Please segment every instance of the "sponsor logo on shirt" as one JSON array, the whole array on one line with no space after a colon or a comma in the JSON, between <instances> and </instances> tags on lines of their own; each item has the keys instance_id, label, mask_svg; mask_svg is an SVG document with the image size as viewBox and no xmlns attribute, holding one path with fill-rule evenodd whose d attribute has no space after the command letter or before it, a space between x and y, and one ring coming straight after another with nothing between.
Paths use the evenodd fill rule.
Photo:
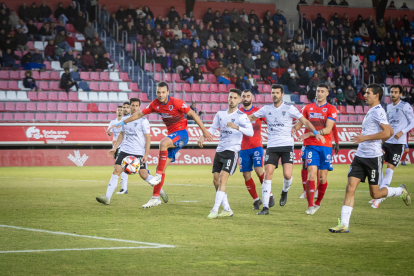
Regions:
<instances>
[{"instance_id":1,"label":"sponsor logo on shirt","mask_svg":"<svg viewBox=\"0 0 414 276\"><path fill-rule=\"evenodd\" d=\"M310 113L310 117L309 117L310 119L314 118L319 119L324 119L324 116L320 113L312 113L314 112Z\"/></svg>"}]
</instances>

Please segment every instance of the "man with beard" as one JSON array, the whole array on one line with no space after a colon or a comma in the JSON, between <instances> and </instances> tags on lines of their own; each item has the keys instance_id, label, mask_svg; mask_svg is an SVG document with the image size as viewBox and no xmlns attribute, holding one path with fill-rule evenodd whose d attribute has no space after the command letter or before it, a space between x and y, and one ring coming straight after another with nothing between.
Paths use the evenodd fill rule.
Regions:
<instances>
[{"instance_id":1,"label":"man with beard","mask_svg":"<svg viewBox=\"0 0 414 276\"><path fill-rule=\"evenodd\" d=\"M243 135L239 160L240 171L243 175L247 189L254 201L253 205L253 209L258 210L262 202L256 192L256 186L251 174L253 167L261 183L263 183L264 176L263 167L263 147L261 137L261 131L262 121L266 124L266 120L264 119L257 119L252 122L254 133L252 137ZM249 116L260 109L253 105L254 96L250 90L244 90L242 96L242 102L243 106L239 110ZM276 203L272 194L269 201L269 207L273 207Z\"/></svg>"}]
</instances>

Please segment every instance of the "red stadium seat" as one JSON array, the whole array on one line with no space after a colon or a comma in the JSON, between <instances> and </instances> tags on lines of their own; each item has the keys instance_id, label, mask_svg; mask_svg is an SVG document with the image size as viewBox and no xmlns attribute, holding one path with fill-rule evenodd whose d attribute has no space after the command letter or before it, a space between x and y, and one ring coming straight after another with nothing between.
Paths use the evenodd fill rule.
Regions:
<instances>
[{"instance_id":1,"label":"red stadium seat","mask_svg":"<svg viewBox=\"0 0 414 276\"><path fill-rule=\"evenodd\" d=\"M47 93L45 92L38 92L38 99L41 101L47 101L49 100L47 96Z\"/></svg>"},{"instance_id":2,"label":"red stadium seat","mask_svg":"<svg viewBox=\"0 0 414 276\"><path fill-rule=\"evenodd\" d=\"M183 86L179 83L175 83L174 87L174 91L179 92L183 91L182 90L181 86Z\"/></svg>"},{"instance_id":3,"label":"red stadium seat","mask_svg":"<svg viewBox=\"0 0 414 276\"><path fill-rule=\"evenodd\" d=\"M45 81L41 81L39 82L38 83L38 88L45 91L49 91L50 90L49 87L48 83Z\"/></svg>"},{"instance_id":4,"label":"red stadium seat","mask_svg":"<svg viewBox=\"0 0 414 276\"><path fill-rule=\"evenodd\" d=\"M392 78L386 78L386 82L385 80L386 85L390 86L394 84L394 82Z\"/></svg>"},{"instance_id":5,"label":"red stadium seat","mask_svg":"<svg viewBox=\"0 0 414 276\"><path fill-rule=\"evenodd\" d=\"M353 106L352 105L348 105L347 107L346 105L346 113L351 114L355 114L355 111Z\"/></svg>"},{"instance_id":6,"label":"red stadium seat","mask_svg":"<svg viewBox=\"0 0 414 276\"><path fill-rule=\"evenodd\" d=\"M13 80L21 80L22 78L21 79L19 71L10 71L10 75L9 78ZM5 71L3 72L7 72L9 71Z\"/></svg>"},{"instance_id":7,"label":"red stadium seat","mask_svg":"<svg viewBox=\"0 0 414 276\"><path fill-rule=\"evenodd\" d=\"M36 92L27 92L27 96L30 101L37 101L39 100Z\"/></svg>"},{"instance_id":8,"label":"red stadium seat","mask_svg":"<svg viewBox=\"0 0 414 276\"><path fill-rule=\"evenodd\" d=\"M97 115L95 114L87 114L87 120L92 123L92 122L96 122L97 120Z\"/></svg>"},{"instance_id":9,"label":"red stadium seat","mask_svg":"<svg viewBox=\"0 0 414 276\"><path fill-rule=\"evenodd\" d=\"M61 112L66 112L68 111L66 103L61 103L60 101L57 105L57 110Z\"/></svg>"},{"instance_id":10,"label":"red stadium seat","mask_svg":"<svg viewBox=\"0 0 414 276\"><path fill-rule=\"evenodd\" d=\"M68 103L68 106L67 111L70 112L79 112L78 108L76 103Z\"/></svg>"},{"instance_id":11,"label":"red stadium seat","mask_svg":"<svg viewBox=\"0 0 414 276\"><path fill-rule=\"evenodd\" d=\"M200 101L206 103L210 102L210 94L201 94L201 98Z\"/></svg>"},{"instance_id":12,"label":"red stadium seat","mask_svg":"<svg viewBox=\"0 0 414 276\"><path fill-rule=\"evenodd\" d=\"M5 113L3 119L3 121L5 121L9 123L11 123L15 122L13 115L14 114L9 113Z\"/></svg>"},{"instance_id":13,"label":"red stadium seat","mask_svg":"<svg viewBox=\"0 0 414 276\"><path fill-rule=\"evenodd\" d=\"M112 120L116 119L116 114L112 113L108 114L108 121L112 121Z\"/></svg>"},{"instance_id":14,"label":"red stadium seat","mask_svg":"<svg viewBox=\"0 0 414 276\"><path fill-rule=\"evenodd\" d=\"M227 90L227 86L224 84L219 84L218 87L218 92L222 93L226 93L228 92Z\"/></svg>"},{"instance_id":15,"label":"red stadium seat","mask_svg":"<svg viewBox=\"0 0 414 276\"><path fill-rule=\"evenodd\" d=\"M4 103L2 102L0 102L0 112L5 112L6 110L5 111Z\"/></svg>"},{"instance_id":16,"label":"red stadium seat","mask_svg":"<svg viewBox=\"0 0 414 276\"><path fill-rule=\"evenodd\" d=\"M59 82L57 82L51 81L53 82L49 82L49 87L51 91L59 91L63 90L59 87Z\"/></svg>"},{"instance_id":17,"label":"red stadium seat","mask_svg":"<svg viewBox=\"0 0 414 276\"><path fill-rule=\"evenodd\" d=\"M60 81L61 77L60 79L59 72L57 71L51 71L50 74L50 79L56 81Z\"/></svg>"},{"instance_id":18,"label":"red stadium seat","mask_svg":"<svg viewBox=\"0 0 414 276\"><path fill-rule=\"evenodd\" d=\"M263 88L264 87L260 84L258 84L258 90L260 93L264 93Z\"/></svg>"},{"instance_id":19,"label":"red stadium seat","mask_svg":"<svg viewBox=\"0 0 414 276\"><path fill-rule=\"evenodd\" d=\"M119 75L119 77L122 81L126 82L130 82L133 80L129 79L129 78L128 74L125 72L121 72ZM102 76L102 73L101 74Z\"/></svg>"},{"instance_id":20,"label":"red stadium seat","mask_svg":"<svg viewBox=\"0 0 414 276\"><path fill-rule=\"evenodd\" d=\"M57 122L62 123L62 122L66 122L66 114L60 113L58 114L56 114L56 118Z\"/></svg>"},{"instance_id":21,"label":"red stadium seat","mask_svg":"<svg viewBox=\"0 0 414 276\"><path fill-rule=\"evenodd\" d=\"M35 115L35 119L33 119L37 122L44 122L46 121L45 114L43 113L36 113Z\"/></svg>"},{"instance_id":22,"label":"red stadium seat","mask_svg":"<svg viewBox=\"0 0 414 276\"><path fill-rule=\"evenodd\" d=\"M355 113L358 114L364 114L364 112L362 106L358 105L356 105L355 108Z\"/></svg>"},{"instance_id":23,"label":"red stadium seat","mask_svg":"<svg viewBox=\"0 0 414 276\"><path fill-rule=\"evenodd\" d=\"M47 113L46 116L46 121L48 121L50 123L56 123L56 115L53 113Z\"/></svg>"},{"instance_id":24,"label":"red stadium seat","mask_svg":"<svg viewBox=\"0 0 414 276\"><path fill-rule=\"evenodd\" d=\"M34 114L32 113L26 113L24 117L25 121L33 122L34 120Z\"/></svg>"},{"instance_id":25,"label":"red stadium seat","mask_svg":"<svg viewBox=\"0 0 414 276\"><path fill-rule=\"evenodd\" d=\"M350 115L349 114L348 119L349 122L354 122L352 123L358 122L357 118L358 117L354 115Z\"/></svg>"},{"instance_id":26,"label":"red stadium seat","mask_svg":"<svg viewBox=\"0 0 414 276\"><path fill-rule=\"evenodd\" d=\"M369 106L364 106L364 112L365 114L368 113L369 109Z\"/></svg>"},{"instance_id":27,"label":"red stadium seat","mask_svg":"<svg viewBox=\"0 0 414 276\"><path fill-rule=\"evenodd\" d=\"M169 73L165 73L164 78L165 82L170 83L168 82L172 82L171 74ZM126 81L128 80L123 80ZM129 81L131 81L130 79Z\"/></svg>"},{"instance_id":28,"label":"red stadium seat","mask_svg":"<svg viewBox=\"0 0 414 276\"><path fill-rule=\"evenodd\" d=\"M362 123L365 117L364 115L358 115L357 119L359 123L360 121Z\"/></svg>"},{"instance_id":29,"label":"red stadium seat","mask_svg":"<svg viewBox=\"0 0 414 276\"><path fill-rule=\"evenodd\" d=\"M184 101L189 102L195 101L194 102L198 103L202 101L201 96L201 94L193 93L189 94L191 93L187 93L186 96L186 100ZM187 94L189 97L189 99L187 99Z\"/></svg>"},{"instance_id":30,"label":"red stadium seat","mask_svg":"<svg viewBox=\"0 0 414 276\"><path fill-rule=\"evenodd\" d=\"M217 94L211 94L210 97L210 101L216 103L220 103L219 95Z\"/></svg>"},{"instance_id":31,"label":"red stadium seat","mask_svg":"<svg viewBox=\"0 0 414 276\"><path fill-rule=\"evenodd\" d=\"M26 104L26 110L31 112L35 112L37 111L36 104L37 103L29 102Z\"/></svg>"},{"instance_id":32,"label":"red stadium seat","mask_svg":"<svg viewBox=\"0 0 414 276\"><path fill-rule=\"evenodd\" d=\"M264 95L257 94L259 95L255 95L255 101L258 103L264 103L266 102L265 99Z\"/></svg>"},{"instance_id":33,"label":"red stadium seat","mask_svg":"<svg viewBox=\"0 0 414 276\"><path fill-rule=\"evenodd\" d=\"M175 73L173 73L172 76L172 80L176 82L176 83L180 83L185 82L180 78L179 74Z\"/></svg>"},{"instance_id":34,"label":"red stadium seat","mask_svg":"<svg viewBox=\"0 0 414 276\"><path fill-rule=\"evenodd\" d=\"M98 107L99 112L108 112L108 108L106 103L100 103L99 102Z\"/></svg>"},{"instance_id":35,"label":"red stadium seat","mask_svg":"<svg viewBox=\"0 0 414 276\"><path fill-rule=\"evenodd\" d=\"M89 106L85 103L79 103L78 106L78 111L81 112L89 112L88 107Z\"/></svg>"},{"instance_id":36,"label":"red stadium seat","mask_svg":"<svg viewBox=\"0 0 414 276\"><path fill-rule=\"evenodd\" d=\"M136 93L129 93L128 96L129 99L133 98L137 98L138 96L138 94Z\"/></svg>"},{"instance_id":37,"label":"red stadium seat","mask_svg":"<svg viewBox=\"0 0 414 276\"><path fill-rule=\"evenodd\" d=\"M44 80L51 80L49 75L49 71L43 71L45 72L40 72L40 74L39 79Z\"/></svg>"},{"instance_id":38,"label":"red stadium seat","mask_svg":"<svg viewBox=\"0 0 414 276\"><path fill-rule=\"evenodd\" d=\"M347 114L345 107L346 106L339 105L338 104L337 109L340 114Z\"/></svg>"},{"instance_id":39,"label":"red stadium seat","mask_svg":"<svg viewBox=\"0 0 414 276\"><path fill-rule=\"evenodd\" d=\"M67 114L66 120L70 122L71 123L75 123L79 122L77 120L77 114L72 113L68 113L70 114Z\"/></svg>"},{"instance_id":40,"label":"red stadium seat","mask_svg":"<svg viewBox=\"0 0 414 276\"><path fill-rule=\"evenodd\" d=\"M93 81L101 81L101 79L99 75L99 72L90 72L90 79Z\"/></svg>"},{"instance_id":41,"label":"red stadium seat","mask_svg":"<svg viewBox=\"0 0 414 276\"><path fill-rule=\"evenodd\" d=\"M36 107L37 111L44 112L48 111L47 110L47 104L43 102L41 102L37 104Z\"/></svg>"},{"instance_id":42,"label":"red stadium seat","mask_svg":"<svg viewBox=\"0 0 414 276\"><path fill-rule=\"evenodd\" d=\"M269 85L265 84L264 83L263 88L264 93L270 93L271 91L271 86Z\"/></svg>"},{"instance_id":43,"label":"red stadium seat","mask_svg":"<svg viewBox=\"0 0 414 276\"><path fill-rule=\"evenodd\" d=\"M208 74L208 79L206 80L210 83L212 83L216 84L217 82L217 80L214 74Z\"/></svg>"},{"instance_id":44,"label":"red stadium seat","mask_svg":"<svg viewBox=\"0 0 414 276\"><path fill-rule=\"evenodd\" d=\"M118 88L118 84L115 82L113 82L109 84L109 87L110 91L116 92L120 92L122 91Z\"/></svg>"},{"instance_id":45,"label":"red stadium seat","mask_svg":"<svg viewBox=\"0 0 414 276\"><path fill-rule=\"evenodd\" d=\"M211 107L212 112L215 113L216 113L221 110L220 105L221 104L212 104Z\"/></svg>"},{"instance_id":46,"label":"red stadium seat","mask_svg":"<svg viewBox=\"0 0 414 276\"><path fill-rule=\"evenodd\" d=\"M152 65L150 63L146 63L144 67L145 72L146 71L150 71L151 73L152 69Z\"/></svg>"},{"instance_id":47,"label":"red stadium seat","mask_svg":"<svg viewBox=\"0 0 414 276\"><path fill-rule=\"evenodd\" d=\"M402 83L400 78L396 77L395 79L394 77L394 85L401 85Z\"/></svg>"},{"instance_id":48,"label":"red stadium seat","mask_svg":"<svg viewBox=\"0 0 414 276\"><path fill-rule=\"evenodd\" d=\"M228 104L226 103L227 104L223 104L219 105L221 106L221 110L227 110L228 108Z\"/></svg>"},{"instance_id":49,"label":"red stadium seat","mask_svg":"<svg viewBox=\"0 0 414 276\"><path fill-rule=\"evenodd\" d=\"M191 84L191 91L197 93L201 92L200 89L199 85L197 84Z\"/></svg>"},{"instance_id":50,"label":"red stadium seat","mask_svg":"<svg viewBox=\"0 0 414 276\"><path fill-rule=\"evenodd\" d=\"M149 98L148 100L148 95L144 92L138 94L138 98L143 102L150 102Z\"/></svg>"},{"instance_id":51,"label":"red stadium seat","mask_svg":"<svg viewBox=\"0 0 414 276\"><path fill-rule=\"evenodd\" d=\"M216 93L218 93L218 89L217 84L210 84L209 87L209 92Z\"/></svg>"},{"instance_id":52,"label":"red stadium seat","mask_svg":"<svg viewBox=\"0 0 414 276\"><path fill-rule=\"evenodd\" d=\"M48 102L50 103L47 103L47 111L52 112L57 112L57 108L56 103L52 102Z\"/></svg>"},{"instance_id":53,"label":"red stadium seat","mask_svg":"<svg viewBox=\"0 0 414 276\"><path fill-rule=\"evenodd\" d=\"M88 111L97 113L98 112L99 112L97 105L94 103L89 103L87 106Z\"/></svg>"},{"instance_id":54,"label":"red stadium seat","mask_svg":"<svg viewBox=\"0 0 414 276\"><path fill-rule=\"evenodd\" d=\"M89 121L87 119L86 114L79 113L78 115L77 113L76 119L78 122L83 123L89 123Z\"/></svg>"},{"instance_id":55,"label":"red stadium seat","mask_svg":"<svg viewBox=\"0 0 414 276\"><path fill-rule=\"evenodd\" d=\"M273 101L273 100L270 94L265 94L265 102L268 103L272 103Z\"/></svg>"},{"instance_id":56,"label":"red stadium seat","mask_svg":"<svg viewBox=\"0 0 414 276\"><path fill-rule=\"evenodd\" d=\"M59 101L57 92L49 92L48 95L48 99L51 101Z\"/></svg>"},{"instance_id":57,"label":"red stadium seat","mask_svg":"<svg viewBox=\"0 0 414 276\"><path fill-rule=\"evenodd\" d=\"M8 89L11 90L17 91L21 90L18 86L17 82L15 81L9 81L8 85Z\"/></svg>"},{"instance_id":58,"label":"red stadium seat","mask_svg":"<svg viewBox=\"0 0 414 276\"><path fill-rule=\"evenodd\" d=\"M391 101L390 97L386 96L385 98L384 96L384 103L389 104L391 103Z\"/></svg>"},{"instance_id":59,"label":"red stadium seat","mask_svg":"<svg viewBox=\"0 0 414 276\"><path fill-rule=\"evenodd\" d=\"M116 112L118 105L119 105L121 104L113 103L109 103L108 106L108 111L111 112ZM141 105L141 110L142 108L142 103Z\"/></svg>"},{"instance_id":60,"label":"red stadium seat","mask_svg":"<svg viewBox=\"0 0 414 276\"><path fill-rule=\"evenodd\" d=\"M200 85L199 90L202 92L209 92L209 89L208 84L203 84L205 83L201 84Z\"/></svg>"},{"instance_id":61,"label":"red stadium seat","mask_svg":"<svg viewBox=\"0 0 414 276\"><path fill-rule=\"evenodd\" d=\"M348 116L344 115L339 115L338 118L338 122L348 122Z\"/></svg>"},{"instance_id":62,"label":"red stadium seat","mask_svg":"<svg viewBox=\"0 0 414 276\"><path fill-rule=\"evenodd\" d=\"M76 102L80 102L79 98L78 97L78 93L76 92L69 92L68 96L69 100L69 101Z\"/></svg>"},{"instance_id":63,"label":"red stadium seat","mask_svg":"<svg viewBox=\"0 0 414 276\"><path fill-rule=\"evenodd\" d=\"M206 112L210 113L212 112L211 105L209 104L202 104L202 109L200 109Z\"/></svg>"},{"instance_id":64,"label":"red stadium seat","mask_svg":"<svg viewBox=\"0 0 414 276\"><path fill-rule=\"evenodd\" d=\"M61 101L69 101L68 96L69 95L65 92L58 92L58 100Z\"/></svg>"},{"instance_id":65,"label":"red stadium seat","mask_svg":"<svg viewBox=\"0 0 414 276\"><path fill-rule=\"evenodd\" d=\"M227 103L228 101L228 95L226 94L220 94L219 97L220 102L223 103Z\"/></svg>"},{"instance_id":66,"label":"red stadium seat","mask_svg":"<svg viewBox=\"0 0 414 276\"><path fill-rule=\"evenodd\" d=\"M17 102L15 106L15 110L19 112L26 112L26 108L25 103L21 102Z\"/></svg>"},{"instance_id":67,"label":"red stadium seat","mask_svg":"<svg viewBox=\"0 0 414 276\"><path fill-rule=\"evenodd\" d=\"M192 92L191 87L189 83L183 83L182 86L182 90L186 92Z\"/></svg>"},{"instance_id":68,"label":"red stadium seat","mask_svg":"<svg viewBox=\"0 0 414 276\"><path fill-rule=\"evenodd\" d=\"M90 72L80 72L80 78L84 80L85 81L91 81L91 79L89 73Z\"/></svg>"},{"instance_id":69,"label":"red stadium seat","mask_svg":"<svg viewBox=\"0 0 414 276\"><path fill-rule=\"evenodd\" d=\"M22 122L26 121L24 119L24 114L22 113L18 113L14 114L14 121Z\"/></svg>"},{"instance_id":70,"label":"red stadium seat","mask_svg":"<svg viewBox=\"0 0 414 276\"><path fill-rule=\"evenodd\" d=\"M105 114L98 114L97 120L101 122L99 123L108 123L107 115Z\"/></svg>"},{"instance_id":71,"label":"red stadium seat","mask_svg":"<svg viewBox=\"0 0 414 276\"><path fill-rule=\"evenodd\" d=\"M300 102L304 103L305 104L309 104L310 103L306 95L300 95Z\"/></svg>"},{"instance_id":72,"label":"red stadium seat","mask_svg":"<svg viewBox=\"0 0 414 276\"><path fill-rule=\"evenodd\" d=\"M9 71L5 70L1 70L0 73L0 79L3 80L9 80L9 78L10 80Z\"/></svg>"},{"instance_id":73,"label":"red stadium seat","mask_svg":"<svg viewBox=\"0 0 414 276\"><path fill-rule=\"evenodd\" d=\"M105 92L111 92L111 88L110 90L109 85L107 82L102 82L100 83L99 84L99 90Z\"/></svg>"},{"instance_id":74,"label":"red stadium seat","mask_svg":"<svg viewBox=\"0 0 414 276\"><path fill-rule=\"evenodd\" d=\"M414 85L410 84L410 83L409 79L405 78L403 78L402 81L402 86L412 87Z\"/></svg>"}]
</instances>

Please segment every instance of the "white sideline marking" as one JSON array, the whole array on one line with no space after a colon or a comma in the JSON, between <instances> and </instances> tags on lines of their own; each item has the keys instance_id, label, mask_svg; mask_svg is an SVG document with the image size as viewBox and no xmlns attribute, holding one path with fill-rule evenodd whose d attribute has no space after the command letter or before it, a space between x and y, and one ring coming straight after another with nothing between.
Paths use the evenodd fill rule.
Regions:
<instances>
[{"instance_id":1,"label":"white sideline marking","mask_svg":"<svg viewBox=\"0 0 414 276\"><path fill-rule=\"evenodd\" d=\"M141 244L145 246L133 247L119 247L97 248L84 248L62 249L57 249L35 250L29 250L7 251L0 251L0 253L7 253L28 252L32 252L55 251L72 251L89 250L120 249L128 249L151 248L175 248L175 246L171 245L143 242L136 241L111 238L100 237L94 236L82 235L70 233L51 231L38 229L26 228L14 226L6 225L0 225L0 227L31 231L59 235L63 235L77 237L95 239L112 241Z\"/></svg>"},{"instance_id":2,"label":"white sideline marking","mask_svg":"<svg viewBox=\"0 0 414 276\"><path fill-rule=\"evenodd\" d=\"M74 181L93 182L99 182L108 183L108 181L89 180L71 179L63 179L43 178L32 178L14 177L0 177L0 179L3 178L11 178L30 179L34 179L49 180L70 181ZM203 185L183 184L178 184L166 183L163 185L174 186L179 186L198 187L205 187L210 188L213 186L211 185ZM341 192L345 192L346 191L345 189L341 190L337 190L327 189L327 191ZM245 186L228 186L226 187L233 188L245 188ZM367 193L370 191L356 191L355 192ZM300 189L302 190L304 188L296 188L292 187L289 189Z\"/></svg>"},{"instance_id":3,"label":"white sideline marking","mask_svg":"<svg viewBox=\"0 0 414 276\"><path fill-rule=\"evenodd\" d=\"M110 250L129 249L151 249L162 248L162 247L142 246L140 247L118 247L98 248L82 248L62 249L55 249L35 250L26 250L6 251L0 251L0 254L9 253L25 253L44 252L48 252L67 251L78 251L97 250Z\"/></svg>"},{"instance_id":4,"label":"white sideline marking","mask_svg":"<svg viewBox=\"0 0 414 276\"><path fill-rule=\"evenodd\" d=\"M195 203L199 201L179 201L181 202L190 203Z\"/></svg>"}]
</instances>

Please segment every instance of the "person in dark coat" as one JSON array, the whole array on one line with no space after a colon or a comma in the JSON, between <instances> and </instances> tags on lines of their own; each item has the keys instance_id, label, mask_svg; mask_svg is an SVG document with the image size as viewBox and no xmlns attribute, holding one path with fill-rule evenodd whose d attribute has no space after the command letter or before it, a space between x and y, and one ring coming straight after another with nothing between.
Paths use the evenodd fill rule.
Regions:
<instances>
[{"instance_id":1,"label":"person in dark coat","mask_svg":"<svg viewBox=\"0 0 414 276\"><path fill-rule=\"evenodd\" d=\"M41 6L39 7L40 15L41 16L40 19L42 22L53 22L52 18L51 20L52 11L50 7L48 5L47 7L46 1L43 1Z\"/></svg>"},{"instance_id":2,"label":"person in dark coat","mask_svg":"<svg viewBox=\"0 0 414 276\"><path fill-rule=\"evenodd\" d=\"M28 22L30 14L29 16L30 8L29 10L29 6L28 8L25 1L22 6L20 6L18 13L18 14L20 18L21 19L26 22Z\"/></svg>"},{"instance_id":3,"label":"person in dark coat","mask_svg":"<svg viewBox=\"0 0 414 276\"><path fill-rule=\"evenodd\" d=\"M35 79L32 76L32 72L31 70L27 70L25 73L25 78L23 80L23 85L26 89L27 88L31 89L31 91L37 91L38 89Z\"/></svg>"},{"instance_id":4,"label":"person in dark coat","mask_svg":"<svg viewBox=\"0 0 414 276\"><path fill-rule=\"evenodd\" d=\"M289 78L287 84L289 91L294 92L299 92L300 95L304 95L306 94L304 89L301 88L298 84L296 80L296 77L294 73L291 73Z\"/></svg>"},{"instance_id":5,"label":"person in dark coat","mask_svg":"<svg viewBox=\"0 0 414 276\"><path fill-rule=\"evenodd\" d=\"M79 90L77 82L73 80L72 75L71 77L70 72L68 68L67 69L66 67L65 72L61 77L60 88L64 90L68 93L70 88L71 89L74 85L75 86L77 91Z\"/></svg>"}]
</instances>

